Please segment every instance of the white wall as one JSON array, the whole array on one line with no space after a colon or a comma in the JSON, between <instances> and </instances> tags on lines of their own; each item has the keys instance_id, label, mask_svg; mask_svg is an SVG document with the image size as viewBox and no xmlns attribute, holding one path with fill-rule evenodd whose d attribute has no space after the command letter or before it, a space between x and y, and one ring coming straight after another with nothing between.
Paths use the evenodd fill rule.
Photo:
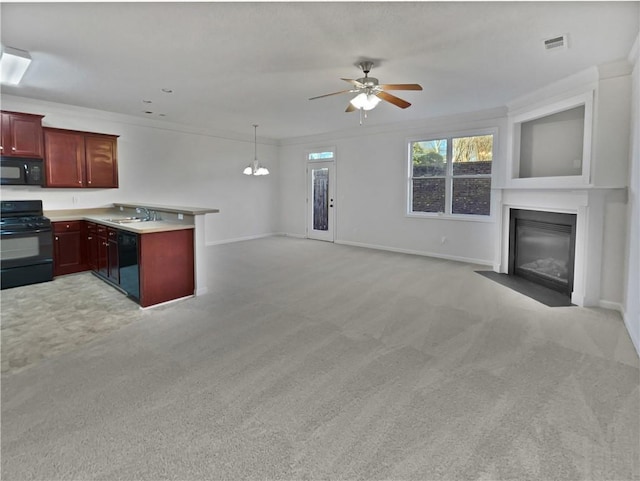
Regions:
<instances>
[{"instance_id":1,"label":"white wall","mask_svg":"<svg viewBox=\"0 0 640 481\"><path fill-rule=\"evenodd\" d=\"M582 168L584 129L584 106L582 106L541 118L521 123L520 154L520 165L519 178L582 175Z\"/></svg>"},{"instance_id":2,"label":"white wall","mask_svg":"<svg viewBox=\"0 0 640 481\"><path fill-rule=\"evenodd\" d=\"M494 218L484 222L444 219L407 217L407 143L409 138L496 128L496 155L494 159L494 172L500 171L505 150L506 115L502 109L464 115L379 127L357 126L358 119L354 117L355 128L349 131L313 137L286 140L282 144L280 156L280 231L286 234L305 237L306 233L306 151L328 147L336 147L336 242L368 246L470 261L489 265L493 264L495 235Z\"/></svg>"},{"instance_id":3,"label":"white wall","mask_svg":"<svg viewBox=\"0 0 640 481\"><path fill-rule=\"evenodd\" d=\"M597 90L594 116L595 122L593 143L591 176L593 185L601 187L626 187L628 180L631 89L631 78L629 64L625 61L613 63L599 67L599 80ZM601 305L621 309L624 296L624 274L627 262L625 250L628 201L623 192L608 192L605 201L601 279Z\"/></svg>"},{"instance_id":4,"label":"white wall","mask_svg":"<svg viewBox=\"0 0 640 481\"><path fill-rule=\"evenodd\" d=\"M268 166L274 175L258 177L242 175L242 171L254 158L253 132L249 118L246 140L237 135L228 138L197 130L190 131L166 122L158 122L105 112L15 97L2 96L2 109L43 114L43 126L72 129L119 135L118 146L119 189L59 189L13 186L3 186L1 195L3 199L42 199L45 210L99 207L116 202L141 202L174 205L219 208L221 213L207 215L205 221L205 241L209 244L269 234L275 232L277 200L277 146L272 143L259 142L258 153L261 162Z\"/></svg>"},{"instance_id":5,"label":"white wall","mask_svg":"<svg viewBox=\"0 0 640 481\"><path fill-rule=\"evenodd\" d=\"M631 125L630 157L629 166L628 206L627 215L626 271L624 301L624 320L631 337L639 354L640 354L640 35L639 35L630 54L630 60L634 66L632 78Z\"/></svg>"}]
</instances>

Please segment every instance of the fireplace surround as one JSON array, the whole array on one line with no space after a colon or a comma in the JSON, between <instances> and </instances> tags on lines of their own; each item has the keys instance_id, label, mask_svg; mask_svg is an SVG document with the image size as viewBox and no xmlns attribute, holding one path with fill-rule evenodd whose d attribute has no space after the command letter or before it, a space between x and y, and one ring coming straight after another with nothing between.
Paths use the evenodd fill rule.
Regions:
<instances>
[{"instance_id":1,"label":"fireplace surround","mask_svg":"<svg viewBox=\"0 0 640 481\"><path fill-rule=\"evenodd\" d=\"M500 215L497 227L499 231L496 256L497 261L493 268L495 272L508 273L511 209L531 210L575 215L575 236L573 289L570 295L572 303L579 306L600 306L601 279L602 269L604 217L606 198L618 192L624 193L625 189L587 187L570 189L550 188L527 189L519 188L510 188L496 189L496 197L498 202Z\"/></svg>"}]
</instances>

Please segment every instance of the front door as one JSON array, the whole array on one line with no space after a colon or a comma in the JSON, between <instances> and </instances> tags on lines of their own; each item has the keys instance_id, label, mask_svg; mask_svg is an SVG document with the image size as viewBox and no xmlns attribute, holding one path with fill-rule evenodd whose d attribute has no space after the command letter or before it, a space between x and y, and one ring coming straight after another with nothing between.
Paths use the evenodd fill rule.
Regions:
<instances>
[{"instance_id":1,"label":"front door","mask_svg":"<svg viewBox=\"0 0 640 481\"><path fill-rule=\"evenodd\" d=\"M335 167L333 162L308 162L308 197L307 201L308 207L308 220L307 237L312 239L334 242L335 204L335 175L334 171Z\"/></svg>"}]
</instances>

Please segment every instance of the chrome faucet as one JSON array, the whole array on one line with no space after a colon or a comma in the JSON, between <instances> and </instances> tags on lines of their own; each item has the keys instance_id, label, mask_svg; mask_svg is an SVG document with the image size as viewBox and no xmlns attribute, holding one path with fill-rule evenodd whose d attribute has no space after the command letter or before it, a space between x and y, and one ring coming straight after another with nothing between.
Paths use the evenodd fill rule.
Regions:
<instances>
[{"instance_id":1,"label":"chrome faucet","mask_svg":"<svg viewBox=\"0 0 640 481\"><path fill-rule=\"evenodd\" d=\"M145 216L144 219L145 221L149 221L151 220L151 216L150 212L147 208L143 207L137 207L135 212L140 214L140 213L144 212Z\"/></svg>"}]
</instances>

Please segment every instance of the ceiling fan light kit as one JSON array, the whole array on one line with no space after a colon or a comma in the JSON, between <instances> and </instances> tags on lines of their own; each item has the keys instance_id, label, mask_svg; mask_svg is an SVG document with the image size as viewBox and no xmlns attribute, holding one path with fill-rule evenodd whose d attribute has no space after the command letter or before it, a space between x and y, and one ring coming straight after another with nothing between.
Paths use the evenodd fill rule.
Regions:
<instances>
[{"instance_id":1,"label":"ceiling fan light kit","mask_svg":"<svg viewBox=\"0 0 640 481\"><path fill-rule=\"evenodd\" d=\"M382 99L400 108L404 109L410 106L410 103L387 92L389 90L423 90L419 84L380 84L377 78L367 76L374 64L369 61L362 61L359 65L365 76L358 79L352 79L342 78L342 80L351 84L353 88L310 98L310 100L346 93L355 93L357 94L350 102L345 111L350 112L360 109L361 117L360 123L362 124L363 112L374 109Z\"/></svg>"},{"instance_id":2,"label":"ceiling fan light kit","mask_svg":"<svg viewBox=\"0 0 640 481\"><path fill-rule=\"evenodd\" d=\"M381 99L373 94L367 94L363 92L359 94L349 102L356 108L366 110L371 110L377 106Z\"/></svg>"},{"instance_id":3,"label":"ceiling fan light kit","mask_svg":"<svg viewBox=\"0 0 640 481\"><path fill-rule=\"evenodd\" d=\"M254 130L254 161L243 170L243 174L248 175L260 176L269 174L269 170L265 167L259 164L257 156L257 124L253 124Z\"/></svg>"}]
</instances>

